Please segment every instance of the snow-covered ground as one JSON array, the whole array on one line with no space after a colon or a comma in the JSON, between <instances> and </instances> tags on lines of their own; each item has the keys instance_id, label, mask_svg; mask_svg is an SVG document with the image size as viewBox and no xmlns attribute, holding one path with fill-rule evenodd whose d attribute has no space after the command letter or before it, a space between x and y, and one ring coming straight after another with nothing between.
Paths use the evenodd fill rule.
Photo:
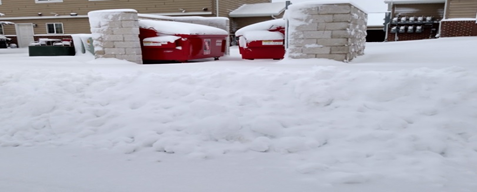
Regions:
<instances>
[{"instance_id":1,"label":"snow-covered ground","mask_svg":"<svg viewBox=\"0 0 477 192\"><path fill-rule=\"evenodd\" d=\"M95 60L88 56L66 57L28 57L26 49L0 49L0 191L16 192L33 191L109 192L154 191L180 192L259 191L288 192L292 191L309 192L323 191L344 192L423 192L477 192L477 64L475 57L476 37L367 44L366 54L347 64L321 59L275 61L271 60L242 61L234 47L232 55L217 61L208 60L181 64L139 65L113 59Z\"/></svg>"}]
</instances>

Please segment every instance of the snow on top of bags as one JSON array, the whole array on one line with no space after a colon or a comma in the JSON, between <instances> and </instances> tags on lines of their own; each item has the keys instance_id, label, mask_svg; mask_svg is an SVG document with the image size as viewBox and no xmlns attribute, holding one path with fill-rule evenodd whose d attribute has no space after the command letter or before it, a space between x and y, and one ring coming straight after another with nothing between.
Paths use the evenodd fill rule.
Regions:
<instances>
[{"instance_id":1,"label":"snow on top of bags","mask_svg":"<svg viewBox=\"0 0 477 192\"><path fill-rule=\"evenodd\" d=\"M169 21L148 20L140 19L139 24L141 28L151 28L162 34L174 34L197 35L228 35L227 31L217 28L204 25L195 24L179 22Z\"/></svg>"}]
</instances>

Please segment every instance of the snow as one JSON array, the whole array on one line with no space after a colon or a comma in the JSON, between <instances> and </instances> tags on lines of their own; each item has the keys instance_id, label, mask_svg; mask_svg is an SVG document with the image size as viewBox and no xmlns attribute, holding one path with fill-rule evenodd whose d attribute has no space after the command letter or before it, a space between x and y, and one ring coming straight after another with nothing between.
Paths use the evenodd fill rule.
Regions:
<instances>
[{"instance_id":1,"label":"snow","mask_svg":"<svg viewBox=\"0 0 477 192\"><path fill-rule=\"evenodd\" d=\"M240 38L239 39L239 46L246 48L247 47L247 43L254 41L261 40L282 40L284 39L284 35L280 32L276 31L268 31L271 30L276 30L281 28L284 29L286 24L286 20L282 19L273 19L275 20L270 20L257 23L246 26L236 31L235 35Z\"/></svg>"},{"instance_id":2,"label":"snow","mask_svg":"<svg viewBox=\"0 0 477 192\"><path fill-rule=\"evenodd\" d=\"M370 27L383 27L384 23L385 12L381 12L379 13L368 13L367 26Z\"/></svg>"},{"instance_id":3,"label":"snow","mask_svg":"<svg viewBox=\"0 0 477 192\"><path fill-rule=\"evenodd\" d=\"M166 20L179 21L192 21L190 20L199 21L207 21L208 23L212 23L221 24L225 22L227 22L230 20L226 17L211 17L191 16L186 16L174 17L166 16L158 14L139 14L137 15L141 18L156 19Z\"/></svg>"},{"instance_id":4,"label":"snow","mask_svg":"<svg viewBox=\"0 0 477 192\"><path fill-rule=\"evenodd\" d=\"M235 35L237 36L241 36L244 35L245 32L256 31L264 31L275 30L279 28L285 28L286 22L286 20L282 19L273 19L275 20L270 20L257 23L246 26L236 31Z\"/></svg>"},{"instance_id":5,"label":"snow","mask_svg":"<svg viewBox=\"0 0 477 192\"><path fill-rule=\"evenodd\" d=\"M423 191L444 192L472 192L477 190L477 67L475 63L476 36L405 42L368 43L365 55L357 58L348 64L324 59L242 61L235 46L231 55L218 61L204 60L181 64L155 65L140 65L114 59L95 59L86 53L75 57L28 57L27 49L0 49L0 122L0 190L12 192L35 191L70 191L74 192L99 191L178 191L189 192L240 191L313 192L317 191L352 192L364 191L373 192L419 192Z\"/></svg>"},{"instance_id":6,"label":"snow","mask_svg":"<svg viewBox=\"0 0 477 192\"><path fill-rule=\"evenodd\" d=\"M365 12L367 12L367 9L365 9L359 4L354 1L356 0L317 0L319 1L313 0L311 1L309 0L305 1L302 1L294 3L288 7L290 8L288 9L299 9L300 7L304 7L320 5L335 4L350 4Z\"/></svg>"},{"instance_id":7,"label":"snow","mask_svg":"<svg viewBox=\"0 0 477 192\"><path fill-rule=\"evenodd\" d=\"M243 36L247 41L248 42L259 40L282 40L284 39L284 35L280 32L259 31L258 31L249 31L243 33Z\"/></svg>"},{"instance_id":8,"label":"snow","mask_svg":"<svg viewBox=\"0 0 477 192\"><path fill-rule=\"evenodd\" d=\"M272 3L266 3L244 4L240 6L240 7L230 12L229 15L231 17L267 17L280 15L283 11L285 11L286 4L283 2L276 2Z\"/></svg>"},{"instance_id":9,"label":"snow","mask_svg":"<svg viewBox=\"0 0 477 192\"><path fill-rule=\"evenodd\" d=\"M196 35L212 34L215 35L228 35L227 31L214 27L207 26L203 25L187 23L170 21L162 21L154 20L140 19L139 24L141 28L151 28L157 31L158 33L163 34L173 35L177 34Z\"/></svg>"},{"instance_id":10,"label":"snow","mask_svg":"<svg viewBox=\"0 0 477 192\"><path fill-rule=\"evenodd\" d=\"M159 37L154 37L146 38L142 41L145 42L150 42L150 45L158 46L162 44L165 44L174 42L181 37L175 36L161 36Z\"/></svg>"},{"instance_id":11,"label":"snow","mask_svg":"<svg viewBox=\"0 0 477 192\"><path fill-rule=\"evenodd\" d=\"M0 25L12 25L15 23L11 22L5 21L0 21Z\"/></svg>"}]
</instances>

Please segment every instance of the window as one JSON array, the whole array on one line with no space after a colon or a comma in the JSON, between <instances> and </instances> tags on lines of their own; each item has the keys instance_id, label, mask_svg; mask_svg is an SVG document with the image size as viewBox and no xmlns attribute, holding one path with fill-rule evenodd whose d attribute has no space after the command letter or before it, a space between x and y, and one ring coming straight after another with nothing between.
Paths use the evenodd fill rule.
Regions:
<instances>
[{"instance_id":1,"label":"window","mask_svg":"<svg viewBox=\"0 0 477 192\"><path fill-rule=\"evenodd\" d=\"M0 26L0 35L3 35L4 33L3 29L3 25L1 23Z\"/></svg>"},{"instance_id":2,"label":"window","mask_svg":"<svg viewBox=\"0 0 477 192\"><path fill-rule=\"evenodd\" d=\"M64 33L63 28L63 23L47 23L46 26L48 35L49 34L62 34Z\"/></svg>"},{"instance_id":3,"label":"window","mask_svg":"<svg viewBox=\"0 0 477 192\"><path fill-rule=\"evenodd\" d=\"M63 0L35 0L35 3L50 3L63 2Z\"/></svg>"}]
</instances>

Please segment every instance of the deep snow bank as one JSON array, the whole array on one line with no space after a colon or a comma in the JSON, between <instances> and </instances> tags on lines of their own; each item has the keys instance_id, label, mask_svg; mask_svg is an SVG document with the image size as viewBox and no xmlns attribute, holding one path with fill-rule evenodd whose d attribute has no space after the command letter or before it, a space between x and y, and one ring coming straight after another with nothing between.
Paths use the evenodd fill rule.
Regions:
<instances>
[{"instance_id":1,"label":"deep snow bank","mask_svg":"<svg viewBox=\"0 0 477 192\"><path fill-rule=\"evenodd\" d=\"M386 178L402 179L465 189L477 189L473 179L477 177L477 72L455 67L442 69L420 69L382 72L364 71L344 71L334 67L317 67L307 72L273 72L262 70L243 72L229 71L175 75L146 73L112 74L42 70L13 72L0 71L0 123L0 146L62 145L77 145L116 150L125 153L133 153L139 151L153 151L178 154L196 158L209 158L228 153L242 153L250 151L281 153L292 159L298 171L323 176L322 180L334 183L359 183Z\"/></svg>"}]
</instances>

